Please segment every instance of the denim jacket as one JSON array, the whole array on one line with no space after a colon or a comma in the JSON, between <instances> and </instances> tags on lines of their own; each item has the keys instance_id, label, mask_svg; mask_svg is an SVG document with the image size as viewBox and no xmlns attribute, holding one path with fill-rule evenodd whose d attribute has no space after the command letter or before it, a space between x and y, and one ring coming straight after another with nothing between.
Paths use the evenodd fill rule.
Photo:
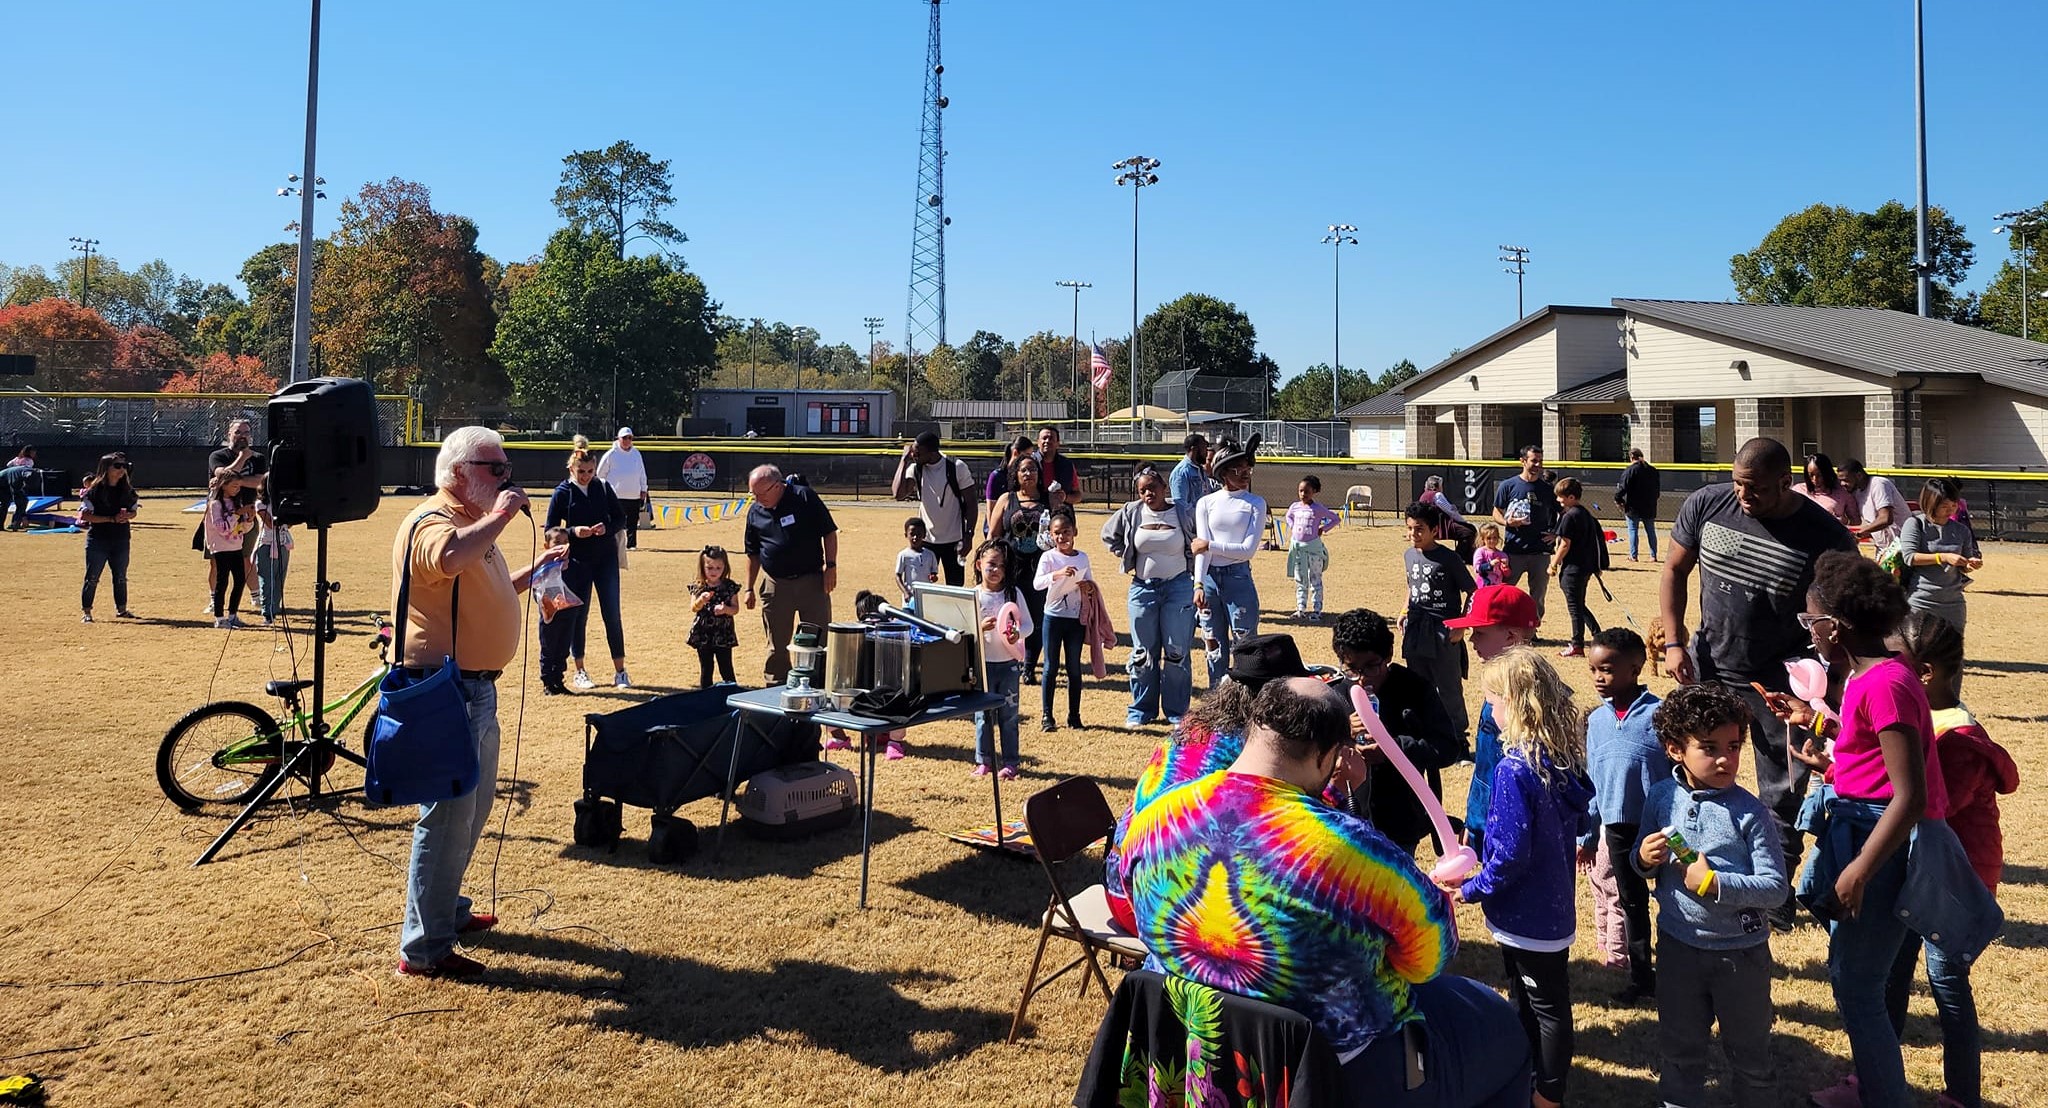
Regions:
<instances>
[{"instance_id":1,"label":"denim jacket","mask_svg":"<svg viewBox=\"0 0 2048 1108\"><path fill-rule=\"evenodd\" d=\"M1923 819L1914 829L1909 840L1906 878L1893 909L1902 923L1946 956L1971 964L2003 929L2004 913L1971 866L1960 841L1944 819ZM1810 908L1830 897L1835 880L1884 813L1885 804L1834 796L1826 801L1823 819L1797 892L1800 900Z\"/></svg>"}]
</instances>

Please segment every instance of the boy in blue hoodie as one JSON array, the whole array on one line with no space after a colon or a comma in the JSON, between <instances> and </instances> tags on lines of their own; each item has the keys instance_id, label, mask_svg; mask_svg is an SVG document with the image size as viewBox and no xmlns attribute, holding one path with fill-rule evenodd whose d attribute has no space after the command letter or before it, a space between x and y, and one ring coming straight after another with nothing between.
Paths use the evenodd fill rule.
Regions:
<instances>
[{"instance_id":1,"label":"boy in blue hoodie","mask_svg":"<svg viewBox=\"0 0 2048 1108\"><path fill-rule=\"evenodd\" d=\"M1738 1108L1776 1104L1769 1038L1773 1019L1769 910L1785 901L1789 886L1775 819L1764 803L1736 783L1750 712L1740 698L1722 685L1683 685L1655 711L1652 721L1674 769L1646 796L1641 816L1644 833L1632 855L1637 871L1654 880L1658 907L1658 1005L1662 1066L1658 1091L1667 1105L1703 1104L1710 1034L1717 1019Z\"/></svg>"},{"instance_id":2,"label":"boy in blue hoodie","mask_svg":"<svg viewBox=\"0 0 2048 1108\"><path fill-rule=\"evenodd\" d=\"M1592 816L1598 826L1580 839L1579 860L1596 863L1596 837L1604 840L1606 863L1612 868L1612 891L1623 920L1629 983L1616 1000L1628 1005L1656 996L1656 983L1652 958L1648 885L1629 860L1640 837L1642 801L1653 787L1669 778L1671 769L1651 719L1661 701L1638 680L1648 657L1643 640L1630 628L1608 628L1593 637L1586 658L1600 703L1589 712L1586 722L1587 772L1593 783ZM1596 895L1601 887L1596 873Z\"/></svg>"}]
</instances>

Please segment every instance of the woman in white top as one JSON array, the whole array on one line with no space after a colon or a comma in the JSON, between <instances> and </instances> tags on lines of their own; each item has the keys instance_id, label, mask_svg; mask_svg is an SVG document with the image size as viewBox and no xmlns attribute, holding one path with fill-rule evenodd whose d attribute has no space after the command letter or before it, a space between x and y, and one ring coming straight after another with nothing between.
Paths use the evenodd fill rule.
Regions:
<instances>
[{"instance_id":1,"label":"woman in white top","mask_svg":"<svg viewBox=\"0 0 2048 1108\"><path fill-rule=\"evenodd\" d=\"M1168 500L1168 480L1148 465L1138 471L1135 487L1139 498L1122 507L1104 526L1100 535L1107 549L1121 560L1122 569L1130 578L1127 601L1132 648L1127 666L1132 694L1125 726L1136 727L1157 723L1162 714L1169 725L1178 725L1192 698L1191 652L1195 627L1190 526L1182 513L1192 514L1192 508Z\"/></svg>"},{"instance_id":2,"label":"woman in white top","mask_svg":"<svg viewBox=\"0 0 2048 1108\"><path fill-rule=\"evenodd\" d=\"M1261 436L1254 434L1242 447L1227 441L1218 450L1213 471L1224 487L1205 496L1195 508L1195 537L1189 548L1195 558L1194 605L1210 614L1205 653L1211 689L1226 675L1233 642L1258 634L1259 598L1249 563L1257 551L1269 515L1265 501L1248 488Z\"/></svg>"}]
</instances>

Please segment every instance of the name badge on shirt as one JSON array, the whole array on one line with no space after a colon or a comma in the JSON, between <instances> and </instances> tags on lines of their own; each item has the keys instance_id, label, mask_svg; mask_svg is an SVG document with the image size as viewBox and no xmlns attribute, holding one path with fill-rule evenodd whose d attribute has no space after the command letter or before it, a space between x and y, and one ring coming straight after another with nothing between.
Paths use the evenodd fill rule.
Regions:
<instances>
[{"instance_id":1,"label":"name badge on shirt","mask_svg":"<svg viewBox=\"0 0 2048 1108\"><path fill-rule=\"evenodd\" d=\"M788 527L793 526L797 518L793 515L786 515L780 518L779 523L781 526Z\"/></svg>"}]
</instances>

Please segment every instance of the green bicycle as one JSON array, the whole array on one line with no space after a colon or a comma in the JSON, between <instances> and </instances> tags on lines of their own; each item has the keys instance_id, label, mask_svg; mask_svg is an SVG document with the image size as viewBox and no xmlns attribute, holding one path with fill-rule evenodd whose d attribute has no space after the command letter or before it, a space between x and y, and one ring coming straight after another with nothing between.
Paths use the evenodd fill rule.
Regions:
<instances>
[{"instance_id":1,"label":"green bicycle","mask_svg":"<svg viewBox=\"0 0 2048 1108\"><path fill-rule=\"evenodd\" d=\"M275 718L261 707L242 701L219 701L196 708L172 725L159 747L156 764L158 783L170 801L189 811L209 804L244 805L268 784L312 739L312 715L302 705L302 694L315 683L309 679L268 681L265 692L283 702L283 718ZM330 739L338 737L364 708L375 701L378 685L392 667L385 661L352 690L324 707ZM297 776L322 776L333 766L334 754L311 758ZM392 637L390 622L380 618L370 647L382 656Z\"/></svg>"}]
</instances>

